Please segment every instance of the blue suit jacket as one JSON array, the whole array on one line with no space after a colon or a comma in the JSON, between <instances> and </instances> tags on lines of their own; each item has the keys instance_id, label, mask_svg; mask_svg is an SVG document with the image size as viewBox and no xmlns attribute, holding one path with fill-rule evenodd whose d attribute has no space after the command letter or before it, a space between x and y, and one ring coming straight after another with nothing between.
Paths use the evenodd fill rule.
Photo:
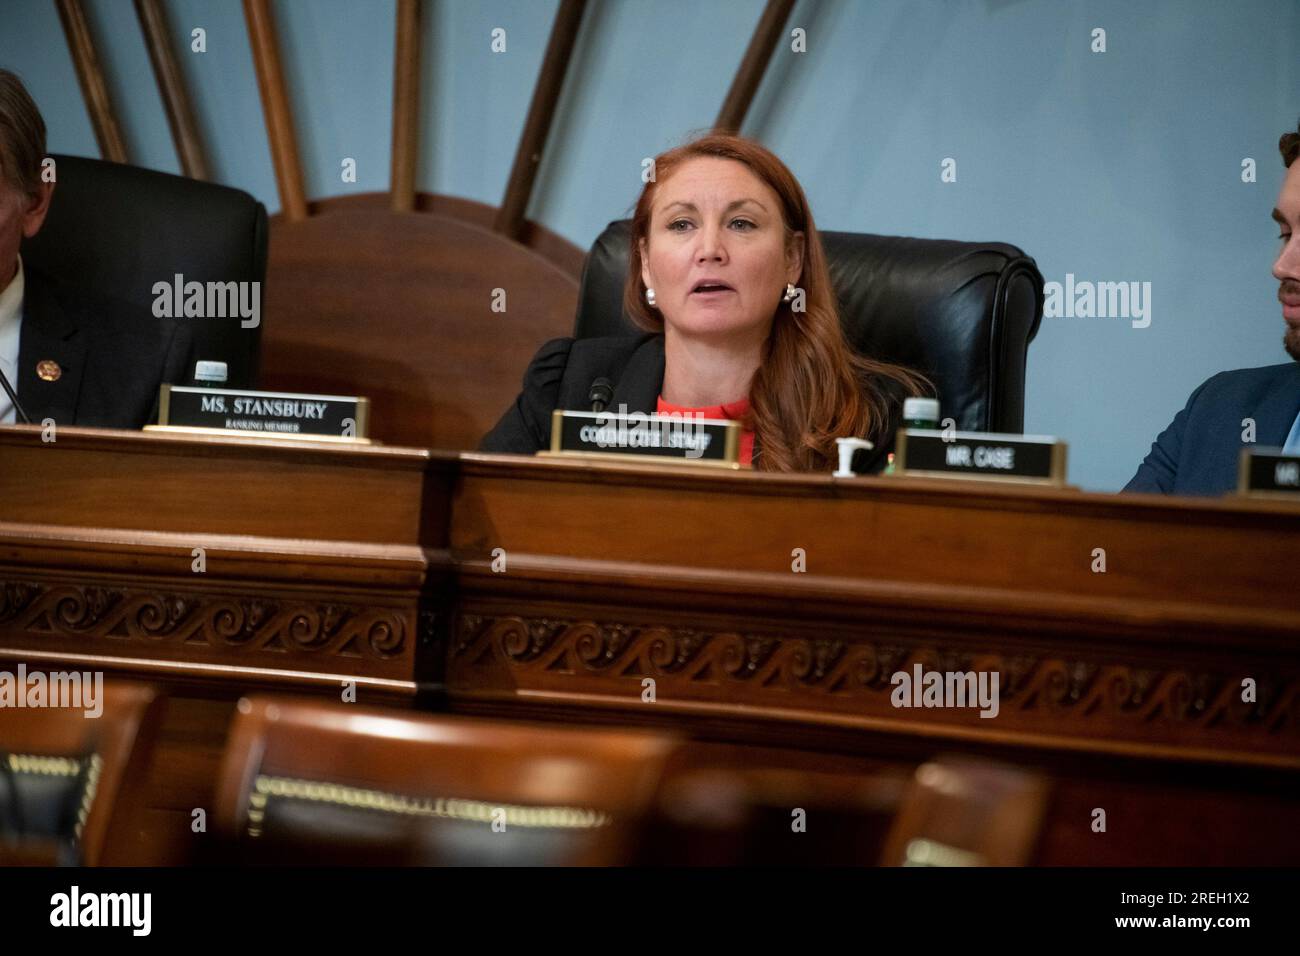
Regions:
<instances>
[{"instance_id":1,"label":"blue suit jacket","mask_svg":"<svg viewBox=\"0 0 1300 956\"><path fill-rule=\"evenodd\" d=\"M1184 495L1219 495L1236 489L1240 451L1243 447L1244 419L1253 418L1256 426L1254 447L1283 446L1300 408L1300 361L1265 367L1221 372L1198 387L1170 425L1158 436L1146 458L1123 490Z\"/></svg>"}]
</instances>

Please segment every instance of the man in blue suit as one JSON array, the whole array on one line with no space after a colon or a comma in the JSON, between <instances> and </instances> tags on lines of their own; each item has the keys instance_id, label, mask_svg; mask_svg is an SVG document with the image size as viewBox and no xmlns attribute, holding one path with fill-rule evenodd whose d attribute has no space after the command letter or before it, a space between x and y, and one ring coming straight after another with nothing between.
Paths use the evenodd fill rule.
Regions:
<instances>
[{"instance_id":1,"label":"man in blue suit","mask_svg":"<svg viewBox=\"0 0 1300 956\"><path fill-rule=\"evenodd\" d=\"M1280 283L1278 295L1286 327L1283 342L1292 362L1260 368L1220 372L1197 388L1169 426L1158 436L1149 453L1124 490L1183 495L1217 495L1236 489L1240 450L1253 442L1255 447L1282 447L1289 453L1300 453L1300 161L1300 128L1281 137L1279 145L1287 171L1273 216L1280 228L1282 247L1271 272Z\"/></svg>"}]
</instances>

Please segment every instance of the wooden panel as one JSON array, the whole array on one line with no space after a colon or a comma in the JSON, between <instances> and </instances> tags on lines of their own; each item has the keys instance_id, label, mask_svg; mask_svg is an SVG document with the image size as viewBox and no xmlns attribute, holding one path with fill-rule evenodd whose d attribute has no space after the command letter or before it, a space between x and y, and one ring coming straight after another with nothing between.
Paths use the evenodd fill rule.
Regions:
<instances>
[{"instance_id":1,"label":"wooden panel","mask_svg":"<svg viewBox=\"0 0 1300 956\"><path fill-rule=\"evenodd\" d=\"M73 665L156 678L181 702L168 713L153 793L133 827L167 826L168 839L146 840L131 861L189 859L187 807L204 798L233 700L252 687L338 696L342 680L355 680L364 704L440 703L456 711L575 724L663 728L710 743L717 762L852 771L885 764L903 771L945 752L995 758L1051 777L1039 863L1280 863L1300 851L1300 594L1276 580L1300 552L1300 507L1284 502L1170 499L928 480L772 475L372 447L348 448L239 437L201 439L62 428L51 444L33 427L0 427L0 660ZM999 715L982 719L975 708L896 708L891 677L916 666L999 675ZM1114 840L1091 833L1089 813L1107 807ZM190 570L194 546L206 547L207 571ZM1106 573L1093 573L1094 548L1106 548ZM806 571L792 571L793 549L803 548ZM492 570L492 549L503 548L507 567ZM1255 699L1242 700L1243 679L1257 683Z\"/></svg>"},{"instance_id":2,"label":"wooden panel","mask_svg":"<svg viewBox=\"0 0 1300 956\"><path fill-rule=\"evenodd\" d=\"M206 438L65 428L47 445L36 426L0 429L0 655L35 661L64 661L169 679L335 688L348 679L382 697L409 697L415 693L420 643L432 625L422 605L442 572L428 567L445 553L445 507L451 459L420 451L361 446L346 448L276 439Z\"/></svg>"},{"instance_id":3,"label":"wooden panel","mask_svg":"<svg viewBox=\"0 0 1300 956\"><path fill-rule=\"evenodd\" d=\"M777 743L803 738L809 725L954 741L1300 767L1300 592L1274 586L1275 570L1300 553L1300 511L1295 506L1135 498L930 481L716 473L687 475L648 468L466 454L454 504L451 546L461 583L446 680L453 700L519 701L763 722ZM977 709L896 708L892 674L929 670L997 673L1002 703L995 719L980 717ZM489 555L498 547L508 556L508 574L493 573ZM1095 547L1107 548L1107 573L1091 571ZM654 707L642 706L643 679L658 685ZM1245 677L1258 682L1258 700L1241 700ZM792 572L793 550L804 549L807 572Z\"/></svg>"},{"instance_id":4,"label":"wooden panel","mask_svg":"<svg viewBox=\"0 0 1300 956\"><path fill-rule=\"evenodd\" d=\"M421 531L425 469L445 474L455 460L420 450L361 445L344 447L285 439L250 439L237 436L196 438L173 433L132 433L101 429L60 427L55 443L44 443L39 425L0 430L0 451L7 466L0 475L0 520L39 524L128 529L159 532L309 538L339 541L416 544L426 532L438 533L436 523Z\"/></svg>"},{"instance_id":5,"label":"wooden panel","mask_svg":"<svg viewBox=\"0 0 1300 956\"><path fill-rule=\"evenodd\" d=\"M557 233L531 220L527 220L521 225L521 234L515 237L516 242L552 264L571 279L575 287L580 280L587 252ZM491 231L497 216L497 207L462 197L418 192L415 197L415 211L435 214ZM315 215L323 211L357 208L376 209L391 205L390 193L362 193L316 201L309 204L310 214Z\"/></svg>"},{"instance_id":6,"label":"wooden panel","mask_svg":"<svg viewBox=\"0 0 1300 956\"><path fill-rule=\"evenodd\" d=\"M116 866L193 862L206 844L192 826L194 809L212 810L213 789L234 699L251 688L289 688L339 699L347 681L361 703L409 704L421 683L436 685L438 662L429 656L440 615L434 597L444 575L447 495L454 459L420 450L367 446L345 447L271 439L202 437L63 428L54 443L43 442L40 428L0 428L0 661L24 661L30 669L74 667L149 678L173 694L138 806L124 817L103 858ZM194 548L204 549L205 570L194 572Z\"/></svg>"},{"instance_id":7,"label":"wooden panel","mask_svg":"<svg viewBox=\"0 0 1300 956\"><path fill-rule=\"evenodd\" d=\"M449 449L474 448L518 394L522 371L543 341L570 333L577 301L577 281L538 255L499 234L437 215L402 215L354 204L320 207L319 213L298 224L272 219L263 338L262 383L265 388L335 394L361 394L372 398L371 420L373 437L389 443ZM492 310L497 295L504 295L504 312Z\"/></svg>"}]
</instances>

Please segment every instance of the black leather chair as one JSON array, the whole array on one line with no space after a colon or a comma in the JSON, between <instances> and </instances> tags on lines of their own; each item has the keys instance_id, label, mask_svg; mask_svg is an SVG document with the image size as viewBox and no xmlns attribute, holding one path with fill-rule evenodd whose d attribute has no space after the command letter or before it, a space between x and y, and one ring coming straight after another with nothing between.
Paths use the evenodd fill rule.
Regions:
<instances>
[{"instance_id":1,"label":"black leather chair","mask_svg":"<svg viewBox=\"0 0 1300 956\"><path fill-rule=\"evenodd\" d=\"M848 339L861 352L873 358L902 364L924 372L937 386L943 416L954 418L959 429L1016 433L1023 432L1026 351L1038 328L1043 313L1043 279L1034 261L1016 247L1000 243L977 243L823 231L822 238ZM627 268L630 220L611 222L593 245L584 267L574 336L584 338L636 331L620 305Z\"/></svg>"},{"instance_id":2,"label":"black leather chair","mask_svg":"<svg viewBox=\"0 0 1300 956\"><path fill-rule=\"evenodd\" d=\"M99 716L88 719L80 706L9 709L0 721L0 867L20 863L88 865L111 865L130 854L130 845L137 837L129 825L148 788L148 771L166 701L151 685L109 680L103 684Z\"/></svg>"},{"instance_id":3,"label":"black leather chair","mask_svg":"<svg viewBox=\"0 0 1300 956\"><path fill-rule=\"evenodd\" d=\"M152 311L155 284L181 274L186 281L264 282L267 252L267 218L264 206L244 191L127 165L71 156L54 155L57 183L49 214L42 231L22 245L23 262L90 293L117 298ZM226 361L232 387L254 387L257 381L261 328L242 329L240 317L188 319L193 325L196 358Z\"/></svg>"}]
</instances>

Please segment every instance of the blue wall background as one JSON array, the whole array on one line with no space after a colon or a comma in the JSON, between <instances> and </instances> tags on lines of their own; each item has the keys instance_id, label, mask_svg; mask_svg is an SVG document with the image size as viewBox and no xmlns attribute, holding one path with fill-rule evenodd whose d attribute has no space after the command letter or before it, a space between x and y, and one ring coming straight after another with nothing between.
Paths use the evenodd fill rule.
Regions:
<instances>
[{"instance_id":1,"label":"blue wall background","mask_svg":"<svg viewBox=\"0 0 1300 956\"><path fill-rule=\"evenodd\" d=\"M1270 214L1283 173L1275 143L1300 115L1300 5L1293 0L799 0L788 25L807 30L807 53L780 46L743 130L772 147L803 181L821 228L1015 243L1036 258L1047 280L1151 281L1152 325L1138 330L1125 319L1046 318L1029 354L1026 431L1061 435L1071 442L1070 479L1090 489L1119 489L1194 387L1217 370L1286 362L1271 262L1279 247ZM760 0L592 0L528 215L585 248L609 220L625 215L638 192L641 160L711 124L763 6ZM419 188L496 204L502 196L557 0L427 0ZM320 197L388 188L394 0L278 0L276 11L309 195ZM248 190L274 211L279 205L239 0L166 0L216 180ZM52 0L1 0L0 63L24 76L47 119L51 151L98 155ZM180 172L132 6L123 0L90 0L88 6L132 158L141 165ZM207 30L207 53L189 52L193 27ZM342 158L357 160L357 183L341 182ZM1091 53L1091 30L1106 29L1107 52ZM507 52L491 53L490 32L507 30ZM955 158L957 182L941 183L940 163ZM1257 161L1257 183L1241 182L1241 161Z\"/></svg>"}]
</instances>

